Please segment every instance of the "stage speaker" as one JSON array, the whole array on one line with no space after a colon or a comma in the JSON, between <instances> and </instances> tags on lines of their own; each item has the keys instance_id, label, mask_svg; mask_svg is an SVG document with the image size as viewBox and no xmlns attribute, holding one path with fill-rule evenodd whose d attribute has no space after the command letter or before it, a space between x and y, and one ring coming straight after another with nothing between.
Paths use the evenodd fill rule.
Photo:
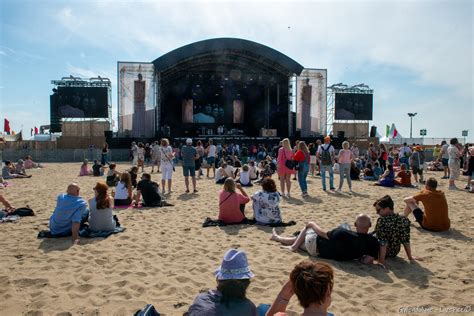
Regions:
<instances>
[{"instance_id":1,"label":"stage speaker","mask_svg":"<svg viewBox=\"0 0 474 316\"><path fill-rule=\"evenodd\" d=\"M339 138L344 138L345 136L345 132L343 131L338 131L337 136Z\"/></svg>"},{"instance_id":2,"label":"stage speaker","mask_svg":"<svg viewBox=\"0 0 474 316\"><path fill-rule=\"evenodd\" d=\"M376 137L377 129L377 127L375 126L371 126L370 133L370 137Z\"/></svg>"}]
</instances>

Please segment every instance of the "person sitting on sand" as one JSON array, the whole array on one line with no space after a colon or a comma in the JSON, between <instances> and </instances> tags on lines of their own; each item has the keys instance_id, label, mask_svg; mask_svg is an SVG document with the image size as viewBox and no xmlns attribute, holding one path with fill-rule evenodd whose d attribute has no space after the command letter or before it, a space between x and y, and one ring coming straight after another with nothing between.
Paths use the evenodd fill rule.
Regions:
<instances>
[{"instance_id":1,"label":"person sitting on sand","mask_svg":"<svg viewBox=\"0 0 474 316\"><path fill-rule=\"evenodd\" d=\"M109 166L109 170L107 174L106 183L109 187L115 187L119 181L120 179L120 175L121 175L116 169L116 164L112 163Z\"/></svg>"},{"instance_id":2,"label":"person sitting on sand","mask_svg":"<svg viewBox=\"0 0 474 316\"><path fill-rule=\"evenodd\" d=\"M190 306L188 312L188 316L199 316L203 315L210 316L218 316L223 315L230 316L253 315L257 315L256 306L246 296L247 289L250 284L250 279L255 276L251 271L248 262L246 254L243 250L231 249L225 253L222 263L216 272L217 289L204 292L198 295Z\"/></svg>"},{"instance_id":3,"label":"person sitting on sand","mask_svg":"<svg viewBox=\"0 0 474 316\"><path fill-rule=\"evenodd\" d=\"M222 162L221 167L219 167L216 171L215 176L215 180L216 184L223 184L227 178L229 178L233 179L234 177L234 171L233 167L229 165L225 162Z\"/></svg>"},{"instance_id":4,"label":"person sitting on sand","mask_svg":"<svg viewBox=\"0 0 474 316\"><path fill-rule=\"evenodd\" d=\"M405 198L404 201L407 204L403 215L408 216L411 212L415 217L415 219L423 229L431 231L445 231L450 229L450 220L448 214L448 206L444 192L437 190L437 180L431 177L426 181L424 190L413 196ZM424 207L424 213L421 209L418 204L421 201Z\"/></svg>"},{"instance_id":5,"label":"person sitting on sand","mask_svg":"<svg viewBox=\"0 0 474 316\"><path fill-rule=\"evenodd\" d=\"M41 164L34 162L31 156L29 155L24 158L24 163L25 169L42 168L44 167Z\"/></svg>"},{"instance_id":6,"label":"person sitting on sand","mask_svg":"<svg viewBox=\"0 0 474 316\"><path fill-rule=\"evenodd\" d=\"M250 180L257 180L258 178L258 173L257 169L255 165L255 160L254 162L253 160L248 163L249 168L249 172Z\"/></svg>"},{"instance_id":7,"label":"person sitting on sand","mask_svg":"<svg viewBox=\"0 0 474 316\"><path fill-rule=\"evenodd\" d=\"M422 259L411 255L410 238L410 221L405 217L394 213L394 203L389 195L385 195L385 196L375 201L373 205L379 217L377 221L374 233L379 242L380 246L378 261L379 264L384 267L385 262L385 258L396 257L400 251L402 243L403 245L409 261L420 260Z\"/></svg>"},{"instance_id":8,"label":"person sitting on sand","mask_svg":"<svg viewBox=\"0 0 474 316\"><path fill-rule=\"evenodd\" d=\"M151 175L147 173L143 173L140 181L137 185L137 193L135 199L135 206L138 206L140 201L141 197L143 197L142 206L149 207L174 206L164 201L164 200L159 193L159 185L155 182L151 181Z\"/></svg>"},{"instance_id":9,"label":"person sitting on sand","mask_svg":"<svg viewBox=\"0 0 474 316\"><path fill-rule=\"evenodd\" d=\"M374 171L373 173L372 165L369 163L368 163L363 171L363 179L367 181L371 181L376 180L374 176Z\"/></svg>"},{"instance_id":10,"label":"person sitting on sand","mask_svg":"<svg viewBox=\"0 0 474 316\"><path fill-rule=\"evenodd\" d=\"M87 207L87 203L79 194L80 189L78 185L72 182L67 188L67 193L63 193L58 196L55 209L49 220L49 228L52 235L67 236L72 235L72 239L75 244L79 243L79 231L81 223L87 221L89 213Z\"/></svg>"},{"instance_id":11,"label":"person sitting on sand","mask_svg":"<svg viewBox=\"0 0 474 316\"><path fill-rule=\"evenodd\" d=\"M324 262L316 262L305 260L295 266L290 274L290 278L283 286L272 305L266 313L266 315L278 315L282 316L286 314L287 305L295 293L300 304L303 308L303 315L314 315L335 316L327 311L332 302L331 298L334 282L334 272L331 266Z\"/></svg>"},{"instance_id":12,"label":"person sitting on sand","mask_svg":"<svg viewBox=\"0 0 474 316\"><path fill-rule=\"evenodd\" d=\"M397 179L394 180L394 183L397 185L404 187L412 187L411 178L411 172L406 170L408 169L407 168L406 164L402 163L400 167L401 170L397 173Z\"/></svg>"},{"instance_id":13,"label":"person sitting on sand","mask_svg":"<svg viewBox=\"0 0 474 316\"><path fill-rule=\"evenodd\" d=\"M114 200L114 205L117 206L126 206L131 205L133 198L133 189L131 183L131 178L129 173L128 172L124 172L121 176L119 182L116 187L115 191Z\"/></svg>"},{"instance_id":14,"label":"person sitting on sand","mask_svg":"<svg viewBox=\"0 0 474 316\"><path fill-rule=\"evenodd\" d=\"M245 206L250 200L249 196L240 184L236 184L233 178L227 178L224 183L223 190L219 191L219 214L218 219L226 224L233 224L242 222L245 218ZM237 188L240 192L236 192Z\"/></svg>"},{"instance_id":15,"label":"person sitting on sand","mask_svg":"<svg viewBox=\"0 0 474 316\"><path fill-rule=\"evenodd\" d=\"M351 180L356 180L356 181L360 180L360 175L361 171L359 167L357 165L356 161L352 161L351 163L350 176Z\"/></svg>"},{"instance_id":16,"label":"person sitting on sand","mask_svg":"<svg viewBox=\"0 0 474 316\"><path fill-rule=\"evenodd\" d=\"M378 182L373 185L376 185L386 187L394 187L395 183L395 179L394 174L393 167L392 165L388 165L386 170L385 171L381 176Z\"/></svg>"},{"instance_id":17,"label":"person sitting on sand","mask_svg":"<svg viewBox=\"0 0 474 316\"><path fill-rule=\"evenodd\" d=\"M262 190L255 193L252 197L254 216L258 224L265 225L277 223L282 223L281 212L279 206L280 201L282 196L278 193L275 181L271 178L267 178L262 181Z\"/></svg>"},{"instance_id":18,"label":"person sitting on sand","mask_svg":"<svg viewBox=\"0 0 474 316\"><path fill-rule=\"evenodd\" d=\"M92 174L92 171L88 169L88 161L86 158L83 162L82 166L81 164L80 172L79 176L88 176Z\"/></svg>"},{"instance_id":19,"label":"person sitting on sand","mask_svg":"<svg viewBox=\"0 0 474 316\"><path fill-rule=\"evenodd\" d=\"M19 174L12 172L11 167L12 169L13 165L9 160L5 161L5 166L3 166L2 171L2 175L1 175L3 179L25 178L29 178L33 176L29 175L25 175Z\"/></svg>"},{"instance_id":20,"label":"person sitting on sand","mask_svg":"<svg viewBox=\"0 0 474 316\"><path fill-rule=\"evenodd\" d=\"M378 257L379 245L377 239L368 233L371 223L370 217L364 214L360 214L356 218L354 225L356 229L356 233L343 227L339 227L327 232L314 222L309 222L300 233L298 237L280 237L273 228L271 240L276 241L288 246L290 250L295 251L299 249L305 251L312 256L318 256L324 258L342 261L358 259L361 263L372 264L374 260Z\"/></svg>"},{"instance_id":21,"label":"person sitting on sand","mask_svg":"<svg viewBox=\"0 0 474 316\"><path fill-rule=\"evenodd\" d=\"M250 179L249 168L250 167L246 164L242 167L242 171L239 172L239 176L236 182L241 184L244 187L249 187L253 186L253 185Z\"/></svg>"},{"instance_id":22,"label":"person sitting on sand","mask_svg":"<svg viewBox=\"0 0 474 316\"><path fill-rule=\"evenodd\" d=\"M103 182L98 182L94 188L94 198L89 200L89 206L90 212L88 221L89 223L89 229L94 232L105 231L113 231L118 224L113 214L113 210L112 199L108 192L108 186Z\"/></svg>"},{"instance_id":23,"label":"person sitting on sand","mask_svg":"<svg viewBox=\"0 0 474 316\"><path fill-rule=\"evenodd\" d=\"M384 172L380 166L379 162L377 160L374 164L373 170L374 178L377 182L383 174L383 172Z\"/></svg>"},{"instance_id":24,"label":"person sitting on sand","mask_svg":"<svg viewBox=\"0 0 474 316\"><path fill-rule=\"evenodd\" d=\"M24 165L24 161L21 159L19 159L15 167L15 173L18 174L22 175L27 176L26 169Z\"/></svg>"},{"instance_id":25,"label":"person sitting on sand","mask_svg":"<svg viewBox=\"0 0 474 316\"><path fill-rule=\"evenodd\" d=\"M94 177L96 177L103 176L104 172L104 168L98 160L94 160L94 163L92 167L92 173Z\"/></svg>"}]
</instances>

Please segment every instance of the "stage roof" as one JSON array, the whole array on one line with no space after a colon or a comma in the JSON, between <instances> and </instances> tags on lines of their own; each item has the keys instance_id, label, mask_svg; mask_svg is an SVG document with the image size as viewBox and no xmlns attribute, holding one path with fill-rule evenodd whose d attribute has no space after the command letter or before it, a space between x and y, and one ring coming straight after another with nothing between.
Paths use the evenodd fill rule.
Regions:
<instances>
[{"instance_id":1,"label":"stage roof","mask_svg":"<svg viewBox=\"0 0 474 316\"><path fill-rule=\"evenodd\" d=\"M292 59L278 51L267 46L254 42L242 39L234 38L215 38L192 43L176 49L152 61L156 70L162 74L162 79L168 79L186 72L215 71L230 71L233 69L247 70L250 72L290 76L294 74L299 75L302 71L304 67Z\"/></svg>"}]
</instances>

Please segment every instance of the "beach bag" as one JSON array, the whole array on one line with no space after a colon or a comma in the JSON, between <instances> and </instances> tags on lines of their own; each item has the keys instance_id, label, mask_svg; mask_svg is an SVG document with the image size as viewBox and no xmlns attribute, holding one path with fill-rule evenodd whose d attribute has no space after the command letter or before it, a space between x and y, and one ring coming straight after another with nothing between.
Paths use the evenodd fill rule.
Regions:
<instances>
[{"instance_id":1,"label":"beach bag","mask_svg":"<svg viewBox=\"0 0 474 316\"><path fill-rule=\"evenodd\" d=\"M33 210L31 208L27 207L21 207L23 208L18 208L10 215L16 215L21 217L28 216L34 216L35 214Z\"/></svg>"},{"instance_id":2,"label":"beach bag","mask_svg":"<svg viewBox=\"0 0 474 316\"><path fill-rule=\"evenodd\" d=\"M330 148L333 146L331 145L326 148L328 149L324 149L324 146L321 146L322 151L321 154L321 165L332 165L332 160L330 150Z\"/></svg>"}]
</instances>

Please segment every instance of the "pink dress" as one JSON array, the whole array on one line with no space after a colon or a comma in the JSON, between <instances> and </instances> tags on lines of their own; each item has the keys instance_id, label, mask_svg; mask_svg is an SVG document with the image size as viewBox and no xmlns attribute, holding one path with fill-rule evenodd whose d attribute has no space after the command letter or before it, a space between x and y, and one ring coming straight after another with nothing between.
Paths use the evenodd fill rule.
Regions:
<instances>
[{"instance_id":1,"label":"pink dress","mask_svg":"<svg viewBox=\"0 0 474 316\"><path fill-rule=\"evenodd\" d=\"M282 146L278 151L277 161L277 165L278 175L281 176L288 174L295 174L295 170L290 169L286 167L285 162L286 160L290 160L293 159L293 155L294 155L292 150L286 149Z\"/></svg>"}]
</instances>

